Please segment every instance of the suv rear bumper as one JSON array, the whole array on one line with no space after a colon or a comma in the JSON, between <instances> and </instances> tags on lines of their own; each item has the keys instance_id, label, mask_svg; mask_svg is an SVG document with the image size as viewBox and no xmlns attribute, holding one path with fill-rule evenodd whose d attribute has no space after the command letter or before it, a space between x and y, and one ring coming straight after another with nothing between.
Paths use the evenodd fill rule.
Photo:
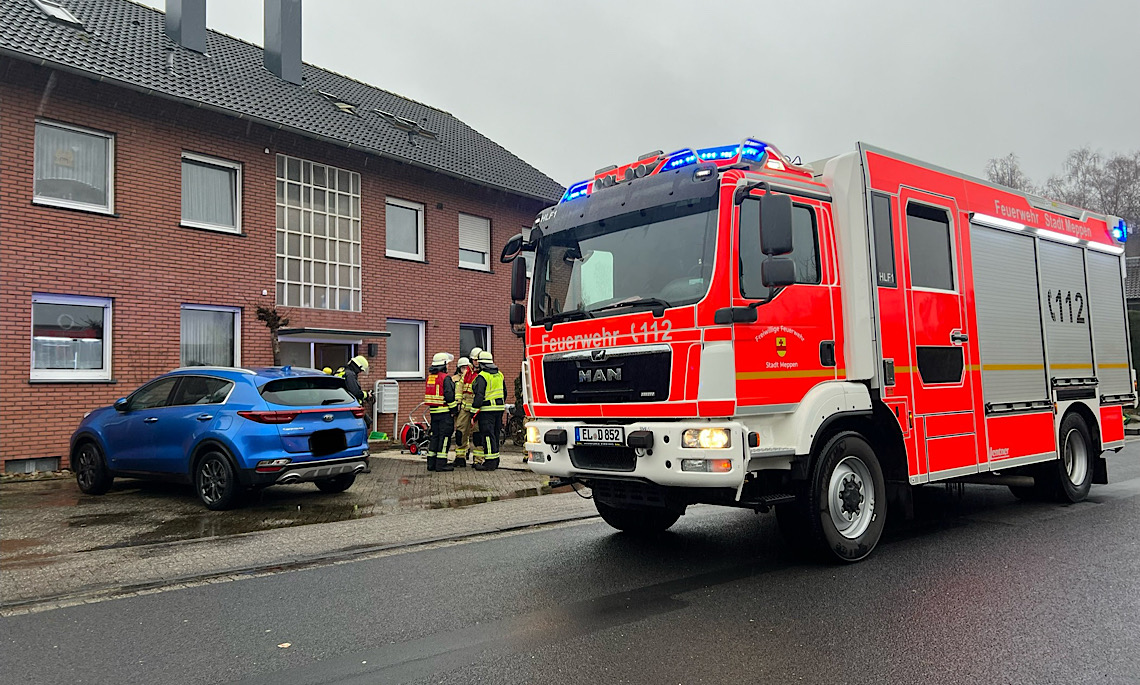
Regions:
<instances>
[{"instance_id":1,"label":"suv rear bumper","mask_svg":"<svg viewBox=\"0 0 1140 685\"><path fill-rule=\"evenodd\" d=\"M244 486L265 486L277 484L290 484L314 481L350 473L357 474L370 472L370 456L364 455L356 457L293 463L276 472L264 473L251 469L240 469L239 480Z\"/></svg>"}]
</instances>

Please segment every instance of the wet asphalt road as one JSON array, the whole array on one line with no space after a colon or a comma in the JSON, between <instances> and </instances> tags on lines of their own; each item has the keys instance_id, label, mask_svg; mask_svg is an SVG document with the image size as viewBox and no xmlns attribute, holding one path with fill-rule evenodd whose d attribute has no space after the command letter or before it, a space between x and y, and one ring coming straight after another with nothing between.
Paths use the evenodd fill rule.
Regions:
<instances>
[{"instance_id":1,"label":"wet asphalt road","mask_svg":"<svg viewBox=\"0 0 1140 685\"><path fill-rule=\"evenodd\" d=\"M693 508L668 534L648 542L618 535L596 520L325 567L1 619L0 671L8 682L207 683L237 680L258 683L700 683L914 683L1139 683L1140 675L1140 451L1135 443L1109 460L1113 486L1095 486L1088 502L1071 506L1018 502L1002 487L971 486L960 500L941 487L922 488L918 521L892 527L872 559L850 567L805 564L787 551L770 516L704 507Z\"/></svg>"}]
</instances>

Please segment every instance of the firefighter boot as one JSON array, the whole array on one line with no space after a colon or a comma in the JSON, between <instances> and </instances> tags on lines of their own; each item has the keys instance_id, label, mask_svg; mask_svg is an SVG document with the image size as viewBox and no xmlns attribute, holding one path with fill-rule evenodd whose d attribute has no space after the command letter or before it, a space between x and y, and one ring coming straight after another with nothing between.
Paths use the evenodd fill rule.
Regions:
<instances>
[{"instance_id":1,"label":"firefighter boot","mask_svg":"<svg viewBox=\"0 0 1140 685\"><path fill-rule=\"evenodd\" d=\"M427 471L431 472L432 471L436 471L436 465L437 461L436 457L429 455L427 458Z\"/></svg>"},{"instance_id":2,"label":"firefighter boot","mask_svg":"<svg viewBox=\"0 0 1140 685\"><path fill-rule=\"evenodd\" d=\"M452 466L455 468L466 468L467 466L466 457L457 456L454 460Z\"/></svg>"},{"instance_id":3,"label":"firefighter boot","mask_svg":"<svg viewBox=\"0 0 1140 685\"><path fill-rule=\"evenodd\" d=\"M480 464L474 467L477 471L495 471L499 466L499 457L486 459Z\"/></svg>"},{"instance_id":4,"label":"firefighter boot","mask_svg":"<svg viewBox=\"0 0 1140 685\"><path fill-rule=\"evenodd\" d=\"M444 455L436 458L435 471L440 472L453 471L454 467L449 463L448 459L450 439L450 435L444 438L443 437L441 448L439 454Z\"/></svg>"}]
</instances>

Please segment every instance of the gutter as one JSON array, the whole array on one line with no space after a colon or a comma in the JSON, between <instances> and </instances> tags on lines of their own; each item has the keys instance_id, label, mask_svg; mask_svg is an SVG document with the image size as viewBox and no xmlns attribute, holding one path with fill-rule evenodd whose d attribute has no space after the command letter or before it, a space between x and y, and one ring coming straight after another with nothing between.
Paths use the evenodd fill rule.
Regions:
<instances>
[{"instance_id":1,"label":"gutter","mask_svg":"<svg viewBox=\"0 0 1140 685\"><path fill-rule=\"evenodd\" d=\"M557 198L552 199L476 179L367 147L268 120L189 98L182 97L129 82L109 77L56 61L29 55L0 45L0 55L38 66L47 67L91 80L124 88L148 96L152 96L246 121L250 121L274 130L284 131L321 142L334 144L347 149L360 151L379 157L510 194L542 202L546 206L557 202Z\"/></svg>"}]
</instances>

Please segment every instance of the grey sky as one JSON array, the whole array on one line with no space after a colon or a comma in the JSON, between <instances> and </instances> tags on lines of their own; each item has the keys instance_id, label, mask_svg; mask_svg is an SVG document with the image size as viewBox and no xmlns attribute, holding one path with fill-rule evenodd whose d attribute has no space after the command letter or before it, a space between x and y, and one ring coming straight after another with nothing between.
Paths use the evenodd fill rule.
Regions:
<instances>
[{"instance_id":1,"label":"grey sky","mask_svg":"<svg viewBox=\"0 0 1140 685\"><path fill-rule=\"evenodd\" d=\"M448 111L565 185L590 176L596 168L631 160L645 151L729 144L751 134L807 161L850 150L858 139L978 176L988 158L1015 152L1035 182L1059 170L1067 150L1086 144L1106 152L1140 150L1140 3L1135 0L966 0L934 2L926 0L799 0L795 2L688 0L481 0L307 0L303 6L303 60ZM261 0L209 0L208 27L262 44ZM162 9L165 0L145 0Z\"/></svg>"}]
</instances>

